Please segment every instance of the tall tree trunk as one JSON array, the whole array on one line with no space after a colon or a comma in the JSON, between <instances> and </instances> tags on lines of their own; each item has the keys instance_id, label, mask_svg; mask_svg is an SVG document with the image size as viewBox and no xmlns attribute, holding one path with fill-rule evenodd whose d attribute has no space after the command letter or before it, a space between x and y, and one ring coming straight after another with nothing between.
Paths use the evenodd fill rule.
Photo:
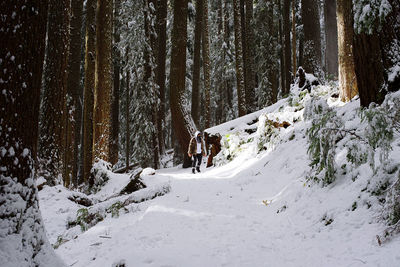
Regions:
<instances>
[{"instance_id":1,"label":"tall tree trunk","mask_svg":"<svg viewBox=\"0 0 400 267\"><path fill-rule=\"evenodd\" d=\"M93 118L94 98L95 78L95 65L96 51L95 46L96 34L95 11L96 13L96 0L87 0L86 7L86 29L85 38L86 42L85 59L85 73L84 96L83 138L83 178L85 183L91 185L92 181L90 178L90 173L93 162ZM83 181L80 181L81 184Z\"/></svg>"},{"instance_id":2,"label":"tall tree trunk","mask_svg":"<svg viewBox=\"0 0 400 267\"><path fill-rule=\"evenodd\" d=\"M285 86L281 89L283 89L283 95L285 95L289 94L290 90L291 78L291 52L290 31L290 15L289 17L290 9L290 0L284 0L283 7L283 23L284 45L284 64L285 82Z\"/></svg>"},{"instance_id":3,"label":"tall tree trunk","mask_svg":"<svg viewBox=\"0 0 400 267\"><path fill-rule=\"evenodd\" d=\"M40 214L35 178L34 161L37 155L37 147L40 91L46 34L46 26L48 1L41 0L27 1L14 1L11 5L9 1L0 1L0 12L1 24L3 29L0 33L1 45L0 54L2 70L0 74L1 85L0 104L0 119L1 123L0 136L0 143L5 153L0 158L0 194L1 198L0 213L0 225L2 226L0 234L1 254L6 257L6 262L11 266L32 266L61 264L61 262L44 262L42 260L56 258L46 238L43 221ZM12 241L14 245L10 245Z\"/></svg>"},{"instance_id":4,"label":"tall tree trunk","mask_svg":"<svg viewBox=\"0 0 400 267\"><path fill-rule=\"evenodd\" d=\"M297 56L296 49L296 15L295 13L296 5L294 1L292 4L292 73L294 77L297 71L296 54Z\"/></svg>"},{"instance_id":5,"label":"tall tree trunk","mask_svg":"<svg viewBox=\"0 0 400 267\"><path fill-rule=\"evenodd\" d=\"M96 71L95 82L94 105L94 116L93 139L93 157L95 161L101 159L110 162L111 117L111 99L113 82L112 79L112 34L113 0L98 0L96 23L97 27L96 38Z\"/></svg>"},{"instance_id":6,"label":"tall tree trunk","mask_svg":"<svg viewBox=\"0 0 400 267\"><path fill-rule=\"evenodd\" d=\"M299 41L299 47L298 52L299 50L298 65L299 67L303 66L304 58L304 40L303 36L300 36Z\"/></svg>"},{"instance_id":7,"label":"tall tree trunk","mask_svg":"<svg viewBox=\"0 0 400 267\"><path fill-rule=\"evenodd\" d=\"M44 73L43 96L41 125L39 143L40 151L39 155L44 164L43 168L48 172L44 175L46 179L53 179L62 173L65 139L63 135L64 133L66 116L64 111L65 107L65 97L67 90L67 75L69 44L69 32L70 4L70 0L64 0L60 1L49 1L49 15L47 47L47 55ZM67 188L70 183L70 178L64 177L64 184Z\"/></svg>"},{"instance_id":8,"label":"tall tree trunk","mask_svg":"<svg viewBox=\"0 0 400 267\"><path fill-rule=\"evenodd\" d=\"M200 58L202 30L203 12L203 0L196 0L196 16L195 20L194 41L193 67L192 93L191 113L194 122L197 127L200 127L199 122L200 112L199 108L200 100L200 93L199 89L200 81L200 65L201 61Z\"/></svg>"},{"instance_id":9,"label":"tall tree trunk","mask_svg":"<svg viewBox=\"0 0 400 267\"><path fill-rule=\"evenodd\" d=\"M114 14L113 33L114 37L113 52L113 85L112 96L111 119L111 129L110 152L110 163L115 165L118 161L119 149L119 118L120 84L120 72L121 56L118 47L120 40L120 30L121 26L119 13L121 8L121 0L114 0Z\"/></svg>"},{"instance_id":10,"label":"tall tree trunk","mask_svg":"<svg viewBox=\"0 0 400 267\"><path fill-rule=\"evenodd\" d=\"M274 20L274 0L270 0L270 5L268 11L267 17L268 19L268 25L270 25L269 30L269 34L272 38L271 39L274 43L271 47L275 47L279 44L277 43L278 37L278 32L275 21ZM271 67L268 70L268 79L270 83L271 87L271 99L270 104L276 103L277 101L278 91L279 85L279 81L278 77L279 73L275 68ZM269 53L272 51L264 51Z\"/></svg>"},{"instance_id":11,"label":"tall tree trunk","mask_svg":"<svg viewBox=\"0 0 400 267\"><path fill-rule=\"evenodd\" d=\"M339 85L340 99L343 101L350 101L358 93L356 76L355 71L354 57L353 44L353 20L352 3L347 0L337 0L337 6L336 10L337 14L338 57L339 69Z\"/></svg>"},{"instance_id":12,"label":"tall tree trunk","mask_svg":"<svg viewBox=\"0 0 400 267\"><path fill-rule=\"evenodd\" d=\"M208 0L203 0L203 17L202 46L203 68L204 79L205 101L205 129L209 128L211 125L211 120L210 99L211 82L210 71L211 68L210 63L210 50L209 45L208 14Z\"/></svg>"},{"instance_id":13,"label":"tall tree trunk","mask_svg":"<svg viewBox=\"0 0 400 267\"><path fill-rule=\"evenodd\" d=\"M245 93L246 99L247 113L255 112L256 108L256 103L257 103L255 94L256 82L254 59L255 59L254 37L253 22L253 0L245 0L246 9L245 16L245 20L246 30L245 34L246 44L245 48L246 50L245 55L246 53L246 66L245 70L246 74L246 86Z\"/></svg>"},{"instance_id":14,"label":"tall tree trunk","mask_svg":"<svg viewBox=\"0 0 400 267\"><path fill-rule=\"evenodd\" d=\"M225 35L224 31L223 16L223 0L217 0L217 15L218 35L219 37L217 43L219 49L220 49L219 53L219 58L217 62L218 66L218 72L217 76L218 82L217 87L218 85L218 94L217 98L218 104L216 108L215 117L215 125L221 124L224 120L223 119L224 113L224 109L226 102L225 94L226 90L226 83L224 78L225 66L226 55L225 54L224 35Z\"/></svg>"},{"instance_id":15,"label":"tall tree trunk","mask_svg":"<svg viewBox=\"0 0 400 267\"><path fill-rule=\"evenodd\" d=\"M224 27L224 37L223 35L225 45L224 48L224 57L226 60L230 46L230 32L229 25L230 15L228 3L228 0L224 0L224 15L223 19ZM225 92L228 110L232 110L233 102L233 95L231 83L229 79L225 79ZM226 71L225 74L226 76Z\"/></svg>"},{"instance_id":16,"label":"tall tree trunk","mask_svg":"<svg viewBox=\"0 0 400 267\"><path fill-rule=\"evenodd\" d=\"M400 4L399 0L388 0L387 7L391 6L389 13L385 15L384 19L378 16L370 18L368 29L358 28L354 38L354 46L355 70L361 105L367 107L370 103L374 102L378 104L382 103L387 92L390 91L398 90L400 83L400 74L396 69L400 63L400 59L396 51L400 51L399 37L400 39L400 26L399 22ZM358 3L363 10L368 3ZM377 11L376 5L374 12Z\"/></svg>"},{"instance_id":17,"label":"tall tree trunk","mask_svg":"<svg viewBox=\"0 0 400 267\"><path fill-rule=\"evenodd\" d=\"M336 18L336 0L325 0L324 5L325 30L326 44L325 54L326 64L326 69L327 73L334 76L338 76L338 30L337 26L338 24Z\"/></svg>"},{"instance_id":18,"label":"tall tree trunk","mask_svg":"<svg viewBox=\"0 0 400 267\"><path fill-rule=\"evenodd\" d=\"M246 25L245 4L245 0L239 0L240 8L240 17L241 35L242 51L243 71L244 85L243 89L245 98L246 112L247 114L247 108L248 110L247 103L247 97L246 93L247 87L247 52L246 45L247 47L246 30Z\"/></svg>"},{"instance_id":19,"label":"tall tree trunk","mask_svg":"<svg viewBox=\"0 0 400 267\"><path fill-rule=\"evenodd\" d=\"M281 1L277 0L279 19L278 20L278 28L279 44L280 66L280 75L281 91L281 95L284 96L286 86L285 69L284 50L283 24L282 21L282 8Z\"/></svg>"},{"instance_id":20,"label":"tall tree trunk","mask_svg":"<svg viewBox=\"0 0 400 267\"><path fill-rule=\"evenodd\" d=\"M190 167L191 163L190 159L187 154L187 149L190 139L196 128L190 114L186 109L184 104L182 101L185 89L186 59L187 26L187 0L175 0L173 9L174 15L172 34L172 42L170 74L170 105L172 121L174 132L179 143L181 151L176 151L176 153L180 153L184 155L183 167Z\"/></svg>"},{"instance_id":21,"label":"tall tree trunk","mask_svg":"<svg viewBox=\"0 0 400 267\"><path fill-rule=\"evenodd\" d=\"M157 11L157 39L158 43L157 50L156 81L159 88L159 92L160 104L158 112L158 116L157 129L158 133L159 149L160 155L165 153L164 129L165 119L165 101L165 85L166 73L165 69L166 55L166 43L167 39L166 34L167 10L167 0L158 0Z\"/></svg>"},{"instance_id":22,"label":"tall tree trunk","mask_svg":"<svg viewBox=\"0 0 400 267\"><path fill-rule=\"evenodd\" d=\"M145 21L144 22L145 33L147 45L145 49L144 55L145 65L145 72L143 80L144 83L143 92L150 92L150 94L153 99L153 106L149 108L153 109L152 110L151 114L153 125L157 125L158 101L158 95L156 91L154 79L153 75L154 73L153 67L155 46L155 31L153 27L153 18L155 18L154 9L150 7L150 5L155 6L155 0L144 0L144 10L143 8ZM153 161L153 166L155 169L159 168L159 155L158 146L157 131L152 132Z\"/></svg>"},{"instance_id":23,"label":"tall tree trunk","mask_svg":"<svg viewBox=\"0 0 400 267\"><path fill-rule=\"evenodd\" d=\"M81 66L81 55L82 37L81 39L83 8L83 0L71 1L71 8L72 12L70 29L71 33L70 38L70 47L68 65L67 93L66 106L66 116L65 135L66 143L65 147L64 180L69 179L76 186L78 183L77 178L79 157L79 153L78 149L81 138L82 106L82 95L83 89L80 84L81 78L81 74L80 70Z\"/></svg>"},{"instance_id":24,"label":"tall tree trunk","mask_svg":"<svg viewBox=\"0 0 400 267\"><path fill-rule=\"evenodd\" d=\"M187 149L190 139L196 128L190 114L186 109L184 104L182 101L185 89L186 59L187 26L187 0L175 0L173 9L174 15L172 34L172 42L170 74L170 105L172 121L174 132L179 143L181 151L176 151L176 153L182 153L184 157L183 167L190 167L191 163L190 159L187 154Z\"/></svg>"},{"instance_id":25,"label":"tall tree trunk","mask_svg":"<svg viewBox=\"0 0 400 267\"><path fill-rule=\"evenodd\" d=\"M130 150L130 111L130 73L129 68L126 68L126 98L125 115L126 119L125 132L125 144L126 142L125 149L125 158L126 170L124 171L129 172ZM128 45L126 49L126 53L125 58L127 63L129 59L129 57L128 59L129 51L129 47Z\"/></svg>"},{"instance_id":26,"label":"tall tree trunk","mask_svg":"<svg viewBox=\"0 0 400 267\"><path fill-rule=\"evenodd\" d=\"M304 35L304 61L303 65L304 70L308 73L312 73L315 75L320 76L322 71L321 64L321 36L319 14L319 6L316 0L302 0L302 6L301 10L303 23Z\"/></svg>"},{"instance_id":27,"label":"tall tree trunk","mask_svg":"<svg viewBox=\"0 0 400 267\"><path fill-rule=\"evenodd\" d=\"M370 103L374 102L378 104L382 103L385 94L383 89L384 79L384 72L381 55L381 49L379 35L377 34L356 33L354 39L354 55L355 71L359 93L361 106L368 107Z\"/></svg>"},{"instance_id":28,"label":"tall tree trunk","mask_svg":"<svg viewBox=\"0 0 400 267\"><path fill-rule=\"evenodd\" d=\"M243 62L242 43L242 38L240 14L240 6L238 2L240 0L233 0L234 18L235 43L236 68L237 91L238 105L238 113L239 117L244 116L247 110L246 107L245 99L244 76Z\"/></svg>"}]
</instances>

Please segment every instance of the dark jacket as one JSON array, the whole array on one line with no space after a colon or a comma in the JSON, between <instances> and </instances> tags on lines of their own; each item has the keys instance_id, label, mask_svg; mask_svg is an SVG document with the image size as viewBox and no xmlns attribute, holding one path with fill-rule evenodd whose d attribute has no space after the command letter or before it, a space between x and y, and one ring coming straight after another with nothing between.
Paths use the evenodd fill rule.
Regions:
<instances>
[{"instance_id":1,"label":"dark jacket","mask_svg":"<svg viewBox=\"0 0 400 267\"><path fill-rule=\"evenodd\" d=\"M196 137L193 137L190 141L188 149L188 154L192 155L197 154L197 144ZM205 151L204 147L203 140L201 140L201 154L204 155L205 155Z\"/></svg>"}]
</instances>

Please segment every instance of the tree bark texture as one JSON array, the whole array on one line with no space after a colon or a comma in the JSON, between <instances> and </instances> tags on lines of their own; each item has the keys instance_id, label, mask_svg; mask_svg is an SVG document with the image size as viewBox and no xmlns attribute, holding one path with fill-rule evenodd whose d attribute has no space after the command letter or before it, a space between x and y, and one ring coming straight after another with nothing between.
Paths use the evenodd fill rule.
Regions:
<instances>
[{"instance_id":1,"label":"tree bark texture","mask_svg":"<svg viewBox=\"0 0 400 267\"><path fill-rule=\"evenodd\" d=\"M384 99L385 93L383 88L384 82L384 72L381 54L381 49L379 35L373 34L359 33L361 34L355 34L354 39L354 55L355 71L361 106L368 107L370 103L374 102L380 104Z\"/></svg>"},{"instance_id":2,"label":"tree bark texture","mask_svg":"<svg viewBox=\"0 0 400 267\"><path fill-rule=\"evenodd\" d=\"M96 5L96 0L87 0L86 7L86 21L85 38L86 42L85 55L85 73L84 94L83 141L83 178L85 183L90 185L93 181L90 180L90 172L92 167L93 161L93 118L94 98L95 78L96 38L96 25L95 21Z\"/></svg>"},{"instance_id":3,"label":"tree bark texture","mask_svg":"<svg viewBox=\"0 0 400 267\"><path fill-rule=\"evenodd\" d=\"M176 151L176 153L184 153L184 158L183 167L190 167L191 162L186 152L191 136L195 131L195 126L190 114L186 109L183 102L185 87L186 61L187 24L187 0L175 0L173 8L174 16L172 34L172 41L170 75L170 105L173 129L180 146L181 151Z\"/></svg>"},{"instance_id":4,"label":"tree bark texture","mask_svg":"<svg viewBox=\"0 0 400 267\"><path fill-rule=\"evenodd\" d=\"M337 0L337 6L336 10L337 14L338 46L339 90L340 94L340 99L343 101L350 101L358 92L357 85L357 81L355 71L354 59L353 42L353 22L352 3L347 0Z\"/></svg>"},{"instance_id":5,"label":"tree bark texture","mask_svg":"<svg viewBox=\"0 0 400 267\"><path fill-rule=\"evenodd\" d=\"M240 6L238 2L240 0L233 0L234 18L235 43L236 68L237 91L238 105L238 113L239 117L246 115L247 110L246 107L245 97L244 78L243 60L242 43L242 38L240 14Z\"/></svg>"},{"instance_id":6,"label":"tree bark texture","mask_svg":"<svg viewBox=\"0 0 400 267\"><path fill-rule=\"evenodd\" d=\"M224 37L223 35L225 45L224 48L224 53L225 59L228 54L228 51L230 47L230 29L229 27L230 15L228 3L229 0L224 0L224 13L223 17L224 29ZM225 84L225 92L226 96L227 108L229 111L232 110L233 102L233 95L231 83L229 79L226 79Z\"/></svg>"},{"instance_id":7,"label":"tree bark texture","mask_svg":"<svg viewBox=\"0 0 400 267\"><path fill-rule=\"evenodd\" d=\"M153 67L154 63L154 53L156 49L155 41L155 31L153 22L153 18L155 18L154 9L149 6L151 5L155 6L155 0L144 0L144 22L145 34L147 45L145 49L144 55L145 65L145 72L143 80L144 83L143 92L150 92L150 96L154 104L151 108L151 118L153 125L157 126L158 102L158 95L156 91L154 79L156 78L153 77L154 71ZM159 155L158 146L157 131L155 130L152 134L153 161L153 168L159 168Z\"/></svg>"},{"instance_id":8,"label":"tree bark texture","mask_svg":"<svg viewBox=\"0 0 400 267\"><path fill-rule=\"evenodd\" d=\"M324 5L325 30L326 44L325 56L326 66L326 73L335 76L339 75L338 74L338 30L337 25L338 25L336 17L336 0L325 0Z\"/></svg>"},{"instance_id":9,"label":"tree bark texture","mask_svg":"<svg viewBox=\"0 0 400 267\"><path fill-rule=\"evenodd\" d=\"M246 47L247 43L246 36L246 28L245 9L245 0L239 0L240 8L240 16L241 36L242 48L243 68L244 86L243 91L244 89L245 98L245 102L247 105L246 99L247 78L247 64L247 59L246 61L247 55L247 51ZM247 112L247 106L246 107L246 114Z\"/></svg>"},{"instance_id":10,"label":"tree bark texture","mask_svg":"<svg viewBox=\"0 0 400 267\"><path fill-rule=\"evenodd\" d=\"M54 179L60 174L62 174L63 167L65 139L64 137L65 123L67 117L65 113L65 96L67 92L67 75L69 47L69 31L70 9L70 4L69 0L64 0L60 1L49 1L49 16L46 61L44 72L43 97L42 103L40 135L39 141L40 153L40 157L43 163L43 169L47 171L44 175L46 179ZM70 182L69 177L64 177L64 185L68 187Z\"/></svg>"},{"instance_id":11,"label":"tree bark texture","mask_svg":"<svg viewBox=\"0 0 400 267\"><path fill-rule=\"evenodd\" d=\"M303 68L307 73L311 73L317 76L321 76L321 43L320 28L319 11L318 4L317 0L302 0L302 4L301 13L303 22L304 36L304 59Z\"/></svg>"},{"instance_id":12,"label":"tree bark texture","mask_svg":"<svg viewBox=\"0 0 400 267\"><path fill-rule=\"evenodd\" d=\"M292 4L292 74L294 77L297 71L297 58L296 47L297 49L296 40L296 15L295 13L296 5L294 1Z\"/></svg>"},{"instance_id":13,"label":"tree bark texture","mask_svg":"<svg viewBox=\"0 0 400 267\"><path fill-rule=\"evenodd\" d=\"M78 149L81 138L82 106L83 89L80 84L81 78L81 53L82 37L81 39L83 8L83 0L71 1L71 12L72 10L70 25L70 45L68 65L67 93L66 104L66 111L65 139L66 141L64 157L64 179L70 179L72 184L77 185L78 183L77 178L79 157L79 153Z\"/></svg>"},{"instance_id":14,"label":"tree bark texture","mask_svg":"<svg viewBox=\"0 0 400 267\"><path fill-rule=\"evenodd\" d=\"M165 154L165 139L164 135L165 115L166 110L165 103L165 88L166 72L165 68L166 56L166 46L167 38L166 33L167 11L167 0L158 0L157 11L157 43L158 41L157 50L157 56L156 77L156 81L159 88L159 95L160 103L158 111L158 119L157 126L159 146L159 151L160 155Z\"/></svg>"},{"instance_id":15,"label":"tree bark texture","mask_svg":"<svg viewBox=\"0 0 400 267\"><path fill-rule=\"evenodd\" d=\"M192 94L191 113L194 122L197 127L199 127L200 109L199 111L200 99L200 92L199 88L200 84L200 67L201 61L200 57L202 33L203 9L203 0L196 0L196 15L195 19L194 42L193 66L192 83Z\"/></svg>"},{"instance_id":16,"label":"tree bark texture","mask_svg":"<svg viewBox=\"0 0 400 267\"><path fill-rule=\"evenodd\" d=\"M113 34L114 38L113 42L113 85L112 96L111 119L111 130L110 153L110 163L115 165L118 161L119 149L119 112L120 90L120 74L121 56L118 47L120 41L120 37L121 19L119 15L121 8L121 0L114 0Z\"/></svg>"},{"instance_id":17,"label":"tree bark texture","mask_svg":"<svg viewBox=\"0 0 400 267\"><path fill-rule=\"evenodd\" d=\"M267 17L269 28L269 34L271 37L271 39L274 43L275 44L271 47L275 47L279 44L277 43L278 37L278 31L276 26L276 22L274 20L274 0L270 0L270 6L267 12L268 12ZM271 89L270 87L271 93L271 101L270 105L277 102L278 91L279 85L279 77L278 79L279 72L277 72L275 68L269 68L268 71L268 79L271 85ZM269 53L272 51L265 51L265 53Z\"/></svg>"},{"instance_id":18,"label":"tree bark texture","mask_svg":"<svg viewBox=\"0 0 400 267\"><path fill-rule=\"evenodd\" d=\"M129 170L130 160L130 122L130 114L129 110L130 104L130 93L131 95L130 88L130 72L128 68L126 70L126 96L125 115L126 119L125 132L125 156L126 172L130 171ZM127 63L129 59L129 57L128 59L129 51L129 47L127 47L126 49L126 53L125 58Z\"/></svg>"},{"instance_id":19,"label":"tree bark texture","mask_svg":"<svg viewBox=\"0 0 400 267\"><path fill-rule=\"evenodd\" d=\"M380 105L388 91L393 91L398 90L400 83L400 73L393 70L393 67L400 65L400 58L397 53L400 49L400 45L398 41L400 37L400 26L399 19L400 5L399 1L393 0L388 1L391 7L391 11L385 17L381 23L377 17L370 25L370 32L366 33L362 32L354 34L354 44L355 68L361 105L367 108L372 101Z\"/></svg>"},{"instance_id":20,"label":"tree bark texture","mask_svg":"<svg viewBox=\"0 0 400 267\"><path fill-rule=\"evenodd\" d=\"M96 69L95 82L94 105L93 147L93 159L97 160L101 159L106 161L110 161L111 117L111 101L113 81L112 80L112 26L113 4L113 0L98 0L96 23L97 27L96 36Z\"/></svg>"},{"instance_id":21,"label":"tree bark texture","mask_svg":"<svg viewBox=\"0 0 400 267\"><path fill-rule=\"evenodd\" d=\"M246 9L245 10L245 20L246 30L245 34L246 44L246 70L245 68L246 74L246 87L245 92L246 98L247 114L254 112L256 109L257 104L255 92L256 84L255 76L256 78L254 61L255 59L254 35L253 14L253 0L245 0Z\"/></svg>"},{"instance_id":22,"label":"tree bark texture","mask_svg":"<svg viewBox=\"0 0 400 267\"><path fill-rule=\"evenodd\" d=\"M211 70L210 61L210 51L209 34L208 11L208 0L203 0L203 15L202 48L203 67L204 81L205 105L205 115L204 113L205 121L205 129L209 128L211 125L211 118L210 101L211 79L210 74Z\"/></svg>"},{"instance_id":23,"label":"tree bark texture","mask_svg":"<svg viewBox=\"0 0 400 267\"><path fill-rule=\"evenodd\" d=\"M225 116L224 111L226 103L226 96L225 98L226 87L225 89L226 83L224 77L226 57L225 52L224 38L225 32L224 34L223 13L223 0L217 0L217 17L218 33L219 39L218 37L217 45L220 49L219 53L219 57L216 63L218 66L216 75L218 80L217 87L218 92L217 99L217 105L215 113L215 124L217 125L223 123L225 120L222 118Z\"/></svg>"},{"instance_id":24,"label":"tree bark texture","mask_svg":"<svg viewBox=\"0 0 400 267\"><path fill-rule=\"evenodd\" d=\"M290 15L289 17L290 11L290 0L284 0L283 5L283 25L284 47L284 70L285 84L283 88L282 87L283 92L283 96L289 94L291 81L292 80L290 70L291 72L291 52L290 31Z\"/></svg>"},{"instance_id":25,"label":"tree bark texture","mask_svg":"<svg viewBox=\"0 0 400 267\"><path fill-rule=\"evenodd\" d=\"M51 253L45 232L39 208L37 190L34 179L35 178L34 161L37 155L37 147L40 91L45 47L48 1L15 1L11 4L7 1L0 1L0 21L3 29L0 33L0 54L2 70L0 74L1 85L0 106L0 119L1 123L0 134L0 143L5 154L0 157L0 193L2 200L0 207L0 244L2 248L2 255L10 260L9 264L14 266L23 263L27 266L39 266L39 264L51 264L43 262L43 255ZM18 247L10 246L15 243Z\"/></svg>"},{"instance_id":26,"label":"tree bark texture","mask_svg":"<svg viewBox=\"0 0 400 267\"><path fill-rule=\"evenodd\" d=\"M283 96L285 96L284 92L285 92L286 85L285 72L285 67L284 48L284 37L283 26L282 19L283 21L282 12L282 8L281 1L277 0L278 10L279 15L278 24L278 37L280 46L279 50L280 60L280 74L281 94Z\"/></svg>"},{"instance_id":27,"label":"tree bark texture","mask_svg":"<svg viewBox=\"0 0 400 267\"><path fill-rule=\"evenodd\" d=\"M298 68L302 66L303 66L304 60L304 38L305 37L301 36L299 38L299 45L298 52L299 50L298 64ZM297 70L296 71L297 73Z\"/></svg>"}]
</instances>

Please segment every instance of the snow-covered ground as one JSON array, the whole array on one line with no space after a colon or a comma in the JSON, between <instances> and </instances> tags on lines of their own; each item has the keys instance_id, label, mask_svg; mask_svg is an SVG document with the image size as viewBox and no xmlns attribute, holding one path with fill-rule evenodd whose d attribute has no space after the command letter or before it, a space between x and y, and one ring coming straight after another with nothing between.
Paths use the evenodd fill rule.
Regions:
<instances>
[{"instance_id":1,"label":"snow-covered ground","mask_svg":"<svg viewBox=\"0 0 400 267\"><path fill-rule=\"evenodd\" d=\"M203 164L201 173L193 175L190 169L173 168L157 170L155 175L144 175L142 180L151 188L168 184L171 190L168 194L137 204L130 204L127 208L127 213L121 212L118 218L108 217L83 233L77 226L66 231L65 225L68 217L76 217L76 211L82 207L66 199L72 193L62 187L45 187L40 193L40 204L50 242L55 244L59 235L69 239L55 251L65 262L67 266L118 266L118 262L130 266L378 266L393 267L400 266L400 236L380 245L376 236L382 234L386 227L379 218L382 209L363 192L370 178L370 171L361 169L357 179L338 178L332 185L325 187L307 182L306 177L310 170L305 131L307 124L303 121L293 122L302 116L298 108L282 108L284 102L278 102L275 106L258 113L256 117L266 112L282 112L282 116L270 113L269 117L290 121L292 125L286 129L281 129L280 136L284 141L276 144L273 148L257 154L251 149L245 149L226 165L206 169ZM111 180L95 197L102 199L118 191L130 178L126 175L113 175ZM209 132L226 132L234 128L245 128L244 118L209 130ZM329 104L342 110L343 114L351 112L358 102L344 106L338 102ZM400 138L396 137L390 157L400 159Z\"/></svg>"}]
</instances>

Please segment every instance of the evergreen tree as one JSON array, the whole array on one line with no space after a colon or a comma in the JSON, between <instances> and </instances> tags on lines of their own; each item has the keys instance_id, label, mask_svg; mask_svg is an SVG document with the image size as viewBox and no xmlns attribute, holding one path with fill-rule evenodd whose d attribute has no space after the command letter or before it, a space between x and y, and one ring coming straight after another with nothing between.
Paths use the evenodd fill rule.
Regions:
<instances>
[{"instance_id":1,"label":"evergreen tree","mask_svg":"<svg viewBox=\"0 0 400 267\"><path fill-rule=\"evenodd\" d=\"M2 70L0 76L2 93L0 97L0 119L1 123L0 134L1 150L6 151L0 158L0 194L1 198L0 213L0 244L3 263L9 266L32 266L61 264L56 258L47 239L39 208L37 189L34 181L35 177L34 161L37 155L38 124L40 91L45 47L48 1L39 0L35 1L16 1L11 4L7 1L0 1L0 13L2 28L0 35L2 42L0 52Z\"/></svg>"},{"instance_id":2,"label":"evergreen tree","mask_svg":"<svg viewBox=\"0 0 400 267\"><path fill-rule=\"evenodd\" d=\"M65 154L64 179L70 179L72 184L77 185L78 183L77 179L78 171L79 153L78 149L81 139L82 107L83 89L81 85L81 59L82 37L81 33L82 29L83 5L83 0L71 1L71 10L70 45L68 67L67 91L66 102L66 111L67 116L64 134L65 134Z\"/></svg>"},{"instance_id":3,"label":"evergreen tree","mask_svg":"<svg viewBox=\"0 0 400 267\"><path fill-rule=\"evenodd\" d=\"M186 60L187 23L187 0L174 0L173 12L174 16L172 34L172 44L170 74L170 83L169 87L170 95L170 106L172 118L172 123L175 135L180 147L180 151L175 151L178 153L184 154L184 160L183 167L190 167L190 160L186 152L191 136L195 130L195 126L190 114L186 109L186 105L182 102L185 88Z\"/></svg>"},{"instance_id":4,"label":"evergreen tree","mask_svg":"<svg viewBox=\"0 0 400 267\"><path fill-rule=\"evenodd\" d=\"M334 77L338 75L338 32L336 14L336 0L324 0L324 10L325 32L325 44L326 42L325 51L325 59L326 71L328 75L333 75Z\"/></svg>"},{"instance_id":5,"label":"evergreen tree","mask_svg":"<svg viewBox=\"0 0 400 267\"><path fill-rule=\"evenodd\" d=\"M113 81L112 78L112 26L113 0L98 0L96 20L96 66L95 85L94 98L93 129L93 156L95 160L101 160L110 161L111 128L111 102Z\"/></svg>"},{"instance_id":6,"label":"evergreen tree","mask_svg":"<svg viewBox=\"0 0 400 267\"><path fill-rule=\"evenodd\" d=\"M321 76L322 69L321 66L321 34L320 25L319 6L316 0L301 0L301 13L303 25L304 33L304 59L303 66L304 70L308 73L313 73L314 75Z\"/></svg>"},{"instance_id":7,"label":"evergreen tree","mask_svg":"<svg viewBox=\"0 0 400 267\"><path fill-rule=\"evenodd\" d=\"M243 53L242 44L241 18L240 11L240 6L238 2L240 0L233 0L234 21L235 43L236 70L236 79L237 93L238 113L239 117L245 115L247 111L246 106L245 96L244 77Z\"/></svg>"},{"instance_id":8,"label":"evergreen tree","mask_svg":"<svg viewBox=\"0 0 400 267\"><path fill-rule=\"evenodd\" d=\"M113 86L112 93L111 116L111 128L110 151L110 163L115 164L118 162L119 142L119 113L120 91L120 73L121 57L120 52L118 48L118 44L120 41L121 20L119 15L121 11L121 0L114 0L113 28L113 48L112 52L113 54Z\"/></svg>"},{"instance_id":9,"label":"evergreen tree","mask_svg":"<svg viewBox=\"0 0 400 267\"><path fill-rule=\"evenodd\" d=\"M69 47L69 34L70 4L69 0L61 1L49 1L49 17L47 41L46 62L44 72L43 94L42 98L40 126L39 151L39 157L41 158L43 174L50 184L55 183L58 176L62 174L64 158L65 134L65 123L68 115L64 112L65 108L65 98L67 91L67 75ZM64 185L68 187L70 184L70 177L64 177Z\"/></svg>"},{"instance_id":10,"label":"evergreen tree","mask_svg":"<svg viewBox=\"0 0 400 267\"><path fill-rule=\"evenodd\" d=\"M166 106L165 91L166 73L165 69L166 59L166 53L167 35L166 31L167 17L168 10L167 9L167 0L158 0L157 9L157 25L156 23L157 39L158 44L157 47L157 64L155 72L157 85L158 85L158 91L160 102L157 119L158 117L157 128L159 145L159 149L160 155L164 155L165 149L164 133Z\"/></svg>"},{"instance_id":11,"label":"evergreen tree","mask_svg":"<svg viewBox=\"0 0 400 267\"><path fill-rule=\"evenodd\" d=\"M92 181L89 179L93 161L93 115L94 99L95 77L95 65L96 51L95 46L96 34L95 11L96 13L96 0L87 0L86 5L86 15L85 38L86 42L85 47L85 66L84 101L83 124L83 145L82 149L83 165L83 174L82 176L85 183L91 185Z\"/></svg>"},{"instance_id":12,"label":"evergreen tree","mask_svg":"<svg viewBox=\"0 0 400 267\"><path fill-rule=\"evenodd\" d=\"M211 125L211 109L210 104L211 100L210 98L211 82L210 71L211 73L210 58L210 48L209 33L208 10L208 0L203 0L203 21L202 26L203 24L202 31L202 53L203 63L204 83L205 105L205 115L204 113L205 121L205 128L209 128Z\"/></svg>"},{"instance_id":13,"label":"evergreen tree","mask_svg":"<svg viewBox=\"0 0 400 267\"><path fill-rule=\"evenodd\" d=\"M349 101L358 93L354 62L353 39L353 23L352 6L351 2L344 0L337 0L337 9L336 7L337 15L338 43L338 47L339 77L339 85L340 97L342 101Z\"/></svg>"},{"instance_id":14,"label":"evergreen tree","mask_svg":"<svg viewBox=\"0 0 400 267\"><path fill-rule=\"evenodd\" d=\"M291 58L291 52L290 31L290 16L289 18L290 10L290 0L284 0L283 3L283 31L284 43L283 41L284 49L284 74L283 72L285 82L283 87L282 88L282 95L288 95L290 91L290 86L292 78L290 73L292 65Z\"/></svg>"}]
</instances>

